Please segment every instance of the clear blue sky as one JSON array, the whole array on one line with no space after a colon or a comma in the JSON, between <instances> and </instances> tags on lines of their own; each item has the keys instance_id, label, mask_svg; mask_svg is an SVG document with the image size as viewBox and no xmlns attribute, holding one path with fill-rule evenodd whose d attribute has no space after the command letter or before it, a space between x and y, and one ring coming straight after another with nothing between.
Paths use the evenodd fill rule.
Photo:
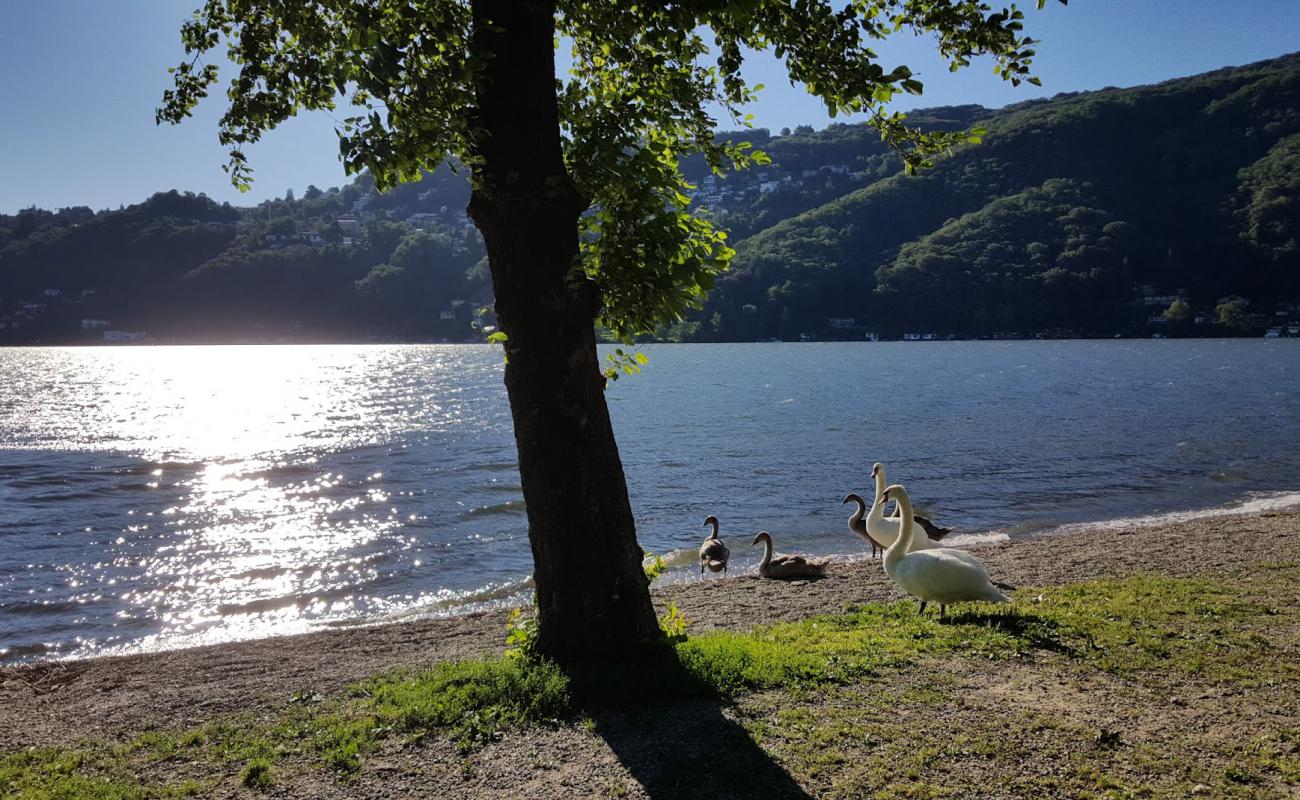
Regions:
<instances>
[{"instance_id":1,"label":"clear blue sky","mask_svg":"<svg viewBox=\"0 0 1300 800\"><path fill-rule=\"evenodd\" d=\"M85 204L97 209L138 202L156 191L173 188L203 192L217 199L245 205L315 184L323 188L344 183L332 120L317 114L294 119L249 151L256 179L253 191L242 195L230 187L221 168L226 156L215 140L219 103L205 103L191 120L178 127L155 127L152 114L169 79L165 69L181 60L178 25L200 3L195 0L0 0L0 214L33 205L48 208ZM1300 49L1300 0L1075 0L1066 8L1052 0L1043 12L1033 12L1033 0L1021 0L1028 9L1027 32L1042 40L1036 69L1044 86L1012 88L991 75L991 65L981 64L951 76L925 39L901 40L882 49L884 62L907 63L927 85L923 98L908 98L899 108L975 102L991 107L1059 92L1141 84L1264 59ZM749 70L750 79L768 85L753 111L756 124L775 130L804 123L822 127L829 121L819 102L789 84L775 60L760 59Z\"/></svg>"}]
</instances>

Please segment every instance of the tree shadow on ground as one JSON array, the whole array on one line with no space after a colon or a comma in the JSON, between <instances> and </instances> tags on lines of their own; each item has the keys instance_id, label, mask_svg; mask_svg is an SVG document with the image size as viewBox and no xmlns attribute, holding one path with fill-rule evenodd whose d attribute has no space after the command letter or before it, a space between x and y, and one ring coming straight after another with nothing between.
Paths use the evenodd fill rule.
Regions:
<instances>
[{"instance_id":1,"label":"tree shadow on ground","mask_svg":"<svg viewBox=\"0 0 1300 800\"><path fill-rule=\"evenodd\" d=\"M1067 642L1060 624L1056 621L1036 615L1013 611L1009 612L983 612L968 611L949 615L940 620L941 624L960 624L977 625L1001 631L1019 640L1029 647L1073 656L1077 654L1076 649Z\"/></svg>"},{"instance_id":2,"label":"tree shadow on ground","mask_svg":"<svg viewBox=\"0 0 1300 800\"><path fill-rule=\"evenodd\" d=\"M805 800L810 798L789 773L752 739L744 727L725 713L731 703L682 668L671 648L666 649L633 668L621 667L595 680L595 690L585 689L584 709L596 723L596 730L649 797L659 800L682 798L766 798Z\"/></svg>"}]
</instances>

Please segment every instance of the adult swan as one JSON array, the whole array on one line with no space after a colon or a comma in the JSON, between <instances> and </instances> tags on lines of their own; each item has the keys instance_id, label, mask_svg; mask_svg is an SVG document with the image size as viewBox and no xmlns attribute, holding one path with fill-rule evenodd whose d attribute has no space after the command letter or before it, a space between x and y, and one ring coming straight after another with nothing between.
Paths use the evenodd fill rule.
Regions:
<instances>
[{"instance_id":1,"label":"adult swan","mask_svg":"<svg viewBox=\"0 0 1300 800\"><path fill-rule=\"evenodd\" d=\"M946 612L946 605L966 601L1009 602L1008 598L998 588L1009 589L1014 587L992 582L981 562L968 552L952 548L937 548L908 552L915 528L912 504L904 488L897 484L884 490L876 505L882 505L892 499L897 502L901 515L902 533L885 552L883 566L888 577L919 600L922 614L928 602L940 603L942 617Z\"/></svg>"}]
</instances>

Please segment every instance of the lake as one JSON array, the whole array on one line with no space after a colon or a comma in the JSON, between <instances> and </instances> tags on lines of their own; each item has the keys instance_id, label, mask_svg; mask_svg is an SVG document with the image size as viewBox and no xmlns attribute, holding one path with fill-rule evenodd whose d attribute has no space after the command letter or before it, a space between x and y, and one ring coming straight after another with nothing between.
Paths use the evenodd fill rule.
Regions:
<instances>
[{"instance_id":1,"label":"lake","mask_svg":"<svg viewBox=\"0 0 1300 800\"><path fill-rule=\"evenodd\" d=\"M62 348L0 349L0 661L152 650L311 630L325 626L456 613L525 599L530 555L499 351L484 345ZM862 557L866 551L846 530L845 492L871 494L870 467L879 460L937 522L955 527L957 544L1146 518L1289 507L1300 501L1300 340L1098 341L657 345L643 374L611 383L608 393L642 545L670 557L670 580L690 579L704 515L718 514L737 570L751 569L760 553L748 543L758 529L772 530L779 550Z\"/></svg>"}]
</instances>

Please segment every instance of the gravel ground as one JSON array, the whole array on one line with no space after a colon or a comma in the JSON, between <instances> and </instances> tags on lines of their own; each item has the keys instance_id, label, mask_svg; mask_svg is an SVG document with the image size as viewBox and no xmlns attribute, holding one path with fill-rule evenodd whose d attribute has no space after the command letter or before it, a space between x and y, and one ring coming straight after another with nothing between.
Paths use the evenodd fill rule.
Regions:
<instances>
[{"instance_id":1,"label":"gravel ground","mask_svg":"<svg viewBox=\"0 0 1300 800\"><path fill-rule=\"evenodd\" d=\"M385 669L496 651L504 647L505 613L486 613L453 618L339 630L151 654L0 668L0 748L8 751L34 745L66 744L88 736L109 736L156 727L191 726L225 713L271 711L299 690L333 695L351 682ZM303 773L276 790L283 797L439 797L692 796L693 777L673 770L670 762L685 741L701 748L746 752L758 749L734 718L734 707L685 701L660 708L653 716L612 714L597 721L600 735L573 726L520 732L466 760L448 746L430 744L415 758L408 753L380 754L367 763L366 773L382 780L341 785L324 774ZM995 578L1021 586L1047 585L1144 572L1178 576L1233 573L1257 564L1297 562L1300 551L1300 511L1246 516L1209 518L1141 528L1099 529L973 548ZM692 629L737 628L840 611L848 604L901 597L874 560L833 564L826 579L807 582L767 581L753 575L690 582L656 589L656 604L675 603L692 623ZM746 768L772 774L759 778L769 796L809 796L759 750ZM997 705L1000 696L1035 676L1014 674L996 682L982 681L971 697ZM224 796L239 796L243 792L233 781ZM730 796L724 787L713 786L713 796ZM1207 706L1208 715L1225 713Z\"/></svg>"}]
</instances>

